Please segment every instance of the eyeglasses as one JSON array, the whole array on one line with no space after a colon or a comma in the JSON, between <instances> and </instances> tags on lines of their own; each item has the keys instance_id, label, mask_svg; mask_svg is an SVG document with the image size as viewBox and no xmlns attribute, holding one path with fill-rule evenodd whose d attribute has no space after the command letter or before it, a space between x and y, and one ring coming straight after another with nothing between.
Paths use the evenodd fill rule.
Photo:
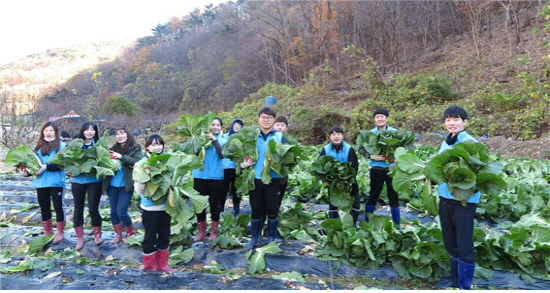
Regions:
<instances>
[{"instance_id":1,"label":"eyeglasses","mask_svg":"<svg viewBox=\"0 0 550 293\"><path fill-rule=\"evenodd\" d=\"M259 117L263 120L271 120L275 118L272 116L267 116L263 115L265 116L261 116Z\"/></svg>"}]
</instances>

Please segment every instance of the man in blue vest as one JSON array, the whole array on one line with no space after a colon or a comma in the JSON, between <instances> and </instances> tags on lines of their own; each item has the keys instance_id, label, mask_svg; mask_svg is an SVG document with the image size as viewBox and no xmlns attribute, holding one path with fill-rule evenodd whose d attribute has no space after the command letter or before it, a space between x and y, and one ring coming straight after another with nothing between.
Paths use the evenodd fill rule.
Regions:
<instances>
[{"instance_id":1,"label":"man in blue vest","mask_svg":"<svg viewBox=\"0 0 550 293\"><path fill-rule=\"evenodd\" d=\"M388 175L389 171L389 165L386 158L378 154L368 154L364 148L360 147L357 151L364 156L369 157L370 168L370 192L365 207L365 218L367 222L369 221L368 216L369 213L373 213L385 182L386 185L392 219L397 226L401 229L400 224L400 219L399 198L397 192L393 189L392 178ZM370 131L376 134L378 131L389 130L394 131L398 129L390 127L387 123L389 115L389 111L383 108L379 108L374 111L373 116L375 124L376 126Z\"/></svg>"},{"instance_id":2,"label":"man in blue vest","mask_svg":"<svg viewBox=\"0 0 550 293\"><path fill-rule=\"evenodd\" d=\"M261 174L264 167L265 153L267 149L267 141L274 140L278 143L289 143L288 139L280 132L273 129L275 121L276 111L269 107L265 107L260 110L258 116L259 117L260 131L257 140L258 161L254 162L249 158L240 164L241 168L245 168L253 166L255 173L255 189L249 192L251 211L252 209L251 222L251 240L243 247L247 250L251 250L261 239L261 237L266 215L268 219L268 243L275 241L279 219L278 217L280 201L280 196L281 176L271 169L272 181L268 184L264 184L261 179Z\"/></svg>"},{"instance_id":3,"label":"man in blue vest","mask_svg":"<svg viewBox=\"0 0 550 293\"><path fill-rule=\"evenodd\" d=\"M359 164L356 153L353 147L344 141L344 131L342 128L335 126L328 131L329 138L331 142L321 150L320 156L327 155L333 156L336 159L341 162L351 162L351 165L357 172ZM357 181L355 181L352 186L352 191L350 195L355 198L351 213L353 222L355 228L360 209L360 196ZM329 204L329 218L338 218L338 207Z\"/></svg>"}]
</instances>

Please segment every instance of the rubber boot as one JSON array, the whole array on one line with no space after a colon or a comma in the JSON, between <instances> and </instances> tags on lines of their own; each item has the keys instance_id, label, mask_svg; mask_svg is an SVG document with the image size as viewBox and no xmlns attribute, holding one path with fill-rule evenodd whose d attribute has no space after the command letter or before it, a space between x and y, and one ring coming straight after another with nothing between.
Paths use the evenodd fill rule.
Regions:
<instances>
[{"instance_id":1,"label":"rubber boot","mask_svg":"<svg viewBox=\"0 0 550 293\"><path fill-rule=\"evenodd\" d=\"M205 238L206 236L207 225L206 221L200 221L202 222L198 222L197 225L199 230L199 234L198 234L193 238L193 242L198 242Z\"/></svg>"},{"instance_id":2,"label":"rubber boot","mask_svg":"<svg viewBox=\"0 0 550 293\"><path fill-rule=\"evenodd\" d=\"M392 208L390 209L393 222L398 225L399 230L402 230L402 227L400 225L400 211L399 207L395 208Z\"/></svg>"},{"instance_id":3,"label":"rubber boot","mask_svg":"<svg viewBox=\"0 0 550 293\"><path fill-rule=\"evenodd\" d=\"M77 239L76 250L81 250L83 247L85 241L84 236L84 231L83 226L79 226L81 227L75 227L74 229L77 236Z\"/></svg>"},{"instance_id":4,"label":"rubber boot","mask_svg":"<svg viewBox=\"0 0 550 293\"><path fill-rule=\"evenodd\" d=\"M277 234L277 229L279 221L278 217L277 219L271 220L272 219L268 219L268 244L274 241L275 241Z\"/></svg>"},{"instance_id":5,"label":"rubber boot","mask_svg":"<svg viewBox=\"0 0 550 293\"><path fill-rule=\"evenodd\" d=\"M176 272L178 270L171 268L168 264L169 252L169 248L164 250L158 250L156 254L156 260L157 270L160 271Z\"/></svg>"},{"instance_id":6,"label":"rubber boot","mask_svg":"<svg viewBox=\"0 0 550 293\"><path fill-rule=\"evenodd\" d=\"M157 263L156 256L157 252L156 251L154 252L149 254L145 254L144 252L143 256L144 270L157 270Z\"/></svg>"},{"instance_id":7,"label":"rubber boot","mask_svg":"<svg viewBox=\"0 0 550 293\"><path fill-rule=\"evenodd\" d=\"M459 259L457 259L458 267L458 279L459 289L466 290L470 290L473 282L475 269L475 263L471 264L467 263L464 262Z\"/></svg>"},{"instance_id":8,"label":"rubber boot","mask_svg":"<svg viewBox=\"0 0 550 293\"><path fill-rule=\"evenodd\" d=\"M449 288L458 288L458 266L457 259L451 256L450 257L450 265L451 277L448 279L444 279L440 281L437 283L437 287L442 289Z\"/></svg>"},{"instance_id":9,"label":"rubber boot","mask_svg":"<svg viewBox=\"0 0 550 293\"><path fill-rule=\"evenodd\" d=\"M94 234L94 241L95 245L99 245L103 243L102 234L101 226L95 226L94 228L93 226Z\"/></svg>"},{"instance_id":10,"label":"rubber boot","mask_svg":"<svg viewBox=\"0 0 550 293\"><path fill-rule=\"evenodd\" d=\"M369 219L367 214L370 213L374 213L375 207L376 206L365 205L365 221L368 222L369 222Z\"/></svg>"},{"instance_id":11,"label":"rubber boot","mask_svg":"<svg viewBox=\"0 0 550 293\"><path fill-rule=\"evenodd\" d=\"M217 237L217 233L219 222L217 221L212 221L211 224L211 230L209 238L208 236L208 241L212 241Z\"/></svg>"},{"instance_id":12,"label":"rubber boot","mask_svg":"<svg viewBox=\"0 0 550 293\"><path fill-rule=\"evenodd\" d=\"M53 232L52 221L50 218L49 220L43 221L42 220L42 224L44 231L43 236L46 236L53 235Z\"/></svg>"},{"instance_id":13,"label":"rubber boot","mask_svg":"<svg viewBox=\"0 0 550 293\"><path fill-rule=\"evenodd\" d=\"M240 213L240 203L238 204L234 203L233 208L234 219L236 220L239 217Z\"/></svg>"},{"instance_id":14,"label":"rubber boot","mask_svg":"<svg viewBox=\"0 0 550 293\"><path fill-rule=\"evenodd\" d=\"M253 249L256 244L261 240L261 234L263 230L264 223L264 219L253 219L251 225L251 240L243 246L245 250L249 250Z\"/></svg>"},{"instance_id":15,"label":"rubber boot","mask_svg":"<svg viewBox=\"0 0 550 293\"><path fill-rule=\"evenodd\" d=\"M122 239L122 223L118 223L120 224L113 225L113 228L116 235L114 239L109 243L112 244L118 244Z\"/></svg>"},{"instance_id":16,"label":"rubber boot","mask_svg":"<svg viewBox=\"0 0 550 293\"><path fill-rule=\"evenodd\" d=\"M56 244L60 243L64 238L65 221L60 221L62 222L56 222L56 235L54 238L53 243Z\"/></svg>"},{"instance_id":17,"label":"rubber boot","mask_svg":"<svg viewBox=\"0 0 550 293\"><path fill-rule=\"evenodd\" d=\"M125 239L124 240L124 244L128 243L127 242L131 236L136 235L134 231L134 227L133 224L129 226L126 226L125 229L127 234Z\"/></svg>"},{"instance_id":18,"label":"rubber boot","mask_svg":"<svg viewBox=\"0 0 550 293\"><path fill-rule=\"evenodd\" d=\"M337 211L331 210L333 211L329 210L329 218L332 219L338 219L339 217L338 211L336 210Z\"/></svg>"},{"instance_id":19,"label":"rubber boot","mask_svg":"<svg viewBox=\"0 0 550 293\"><path fill-rule=\"evenodd\" d=\"M354 228L358 228L357 220L359 215L359 211L352 209L350 213L352 217L353 222L353 226Z\"/></svg>"}]
</instances>

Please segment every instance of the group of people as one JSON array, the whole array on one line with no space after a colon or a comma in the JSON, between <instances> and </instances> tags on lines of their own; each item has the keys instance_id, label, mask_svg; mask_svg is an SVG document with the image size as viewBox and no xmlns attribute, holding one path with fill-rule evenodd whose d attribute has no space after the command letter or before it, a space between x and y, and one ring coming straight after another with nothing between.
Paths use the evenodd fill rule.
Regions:
<instances>
[{"instance_id":1,"label":"group of people","mask_svg":"<svg viewBox=\"0 0 550 293\"><path fill-rule=\"evenodd\" d=\"M86 193L88 197L88 208L94 233L94 243L99 246L103 241L101 228L102 220L98 209L101 195L106 191L111 205L111 219L116 236L110 243L125 242L134 232L132 220L128 214L128 210L134 189L141 197L142 220L145 230L143 245L144 270L176 271L168 266L170 226L171 216L165 211L166 203L154 204L151 199L143 196L145 185L132 180L133 166L141 160L146 160L152 153L161 154L165 148L163 138L158 134L151 134L145 138L145 155L142 154L140 146L128 130L121 128L116 130L116 142L111 148L111 158L119 160L122 168L111 177L103 178L82 174L70 178L75 207L73 224L77 238L76 250L81 250L84 244L83 215ZM268 243L275 241L279 219L279 209L289 180L271 170L272 181L268 184L262 183L261 176L268 141L274 140L278 143L290 143L284 133L288 128L288 122L285 117L277 117L275 110L265 106L258 113L259 133L256 146L259 155L257 163L248 158L241 162L233 162L223 157L222 150L229 137L240 130L245 124L238 118L232 121L228 133L222 135L223 121L219 118L214 119L205 135L213 144L205 150L204 169L193 169L194 187L201 195L209 196L209 208L211 216L211 227L208 241L214 240L217 236L220 214L224 209L228 191L233 197L233 213L235 218L239 217L241 196L237 194L235 186L236 174L235 167L237 163L243 168L255 168L255 188L249 192L251 212L251 240L243 246L248 250L252 249L260 242L267 219ZM472 282L475 265L475 254L472 240L475 211L480 197L479 191L471 197L466 208L448 192L446 184L441 184L438 190L440 198L440 218L444 244L450 256L452 278L450 287L469 288ZM42 128L35 150L41 162L33 182L41 209L44 235L53 235L50 204L51 198L56 214L57 233L53 242L58 244L64 238L65 216L62 197L66 183L66 173L54 164L47 164L53 155L66 146L61 140L58 126L53 122L47 122ZM374 211L385 183L393 222L401 229L398 193L393 188L389 170L390 162L379 154L370 154L360 147L357 152L369 158L370 170L370 193L365 204L366 222ZM449 107L442 116L449 134L439 151L444 151L463 141L476 140L463 129L467 123L467 113L462 107ZM329 155L341 162L350 162L353 169L358 170L359 161L353 146L344 141L344 130L336 125L327 132L331 142L322 148L320 155ZM83 149L91 148L99 139L98 126L92 122L85 122L81 128L77 137L84 140ZM375 127L370 131L397 130L388 125L389 110L380 108L373 113ZM197 215L198 234L192 240L197 243L207 237L206 209ZM356 227L360 211L360 198L358 184L354 182L350 196L354 198L351 214ZM329 218L338 218L338 207L329 205ZM26 169L20 168L21 175L29 176ZM126 239L122 237L123 225L126 230Z\"/></svg>"}]
</instances>

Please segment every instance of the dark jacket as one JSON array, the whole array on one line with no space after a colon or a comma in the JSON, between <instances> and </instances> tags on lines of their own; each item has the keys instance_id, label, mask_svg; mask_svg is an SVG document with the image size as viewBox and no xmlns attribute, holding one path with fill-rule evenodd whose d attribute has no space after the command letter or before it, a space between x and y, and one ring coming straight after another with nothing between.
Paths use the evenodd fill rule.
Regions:
<instances>
[{"instance_id":1,"label":"dark jacket","mask_svg":"<svg viewBox=\"0 0 550 293\"><path fill-rule=\"evenodd\" d=\"M119 160L123 162L122 167L124 170L124 179L125 191L129 193L134 191L134 182L132 178L134 165L140 160L143 156L141 149L138 145L133 145L128 151L127 153L123 155ZM103 192L106 191L113 176L109 176L104 179L103 184Z\"/></svg>"}]
</instances>

